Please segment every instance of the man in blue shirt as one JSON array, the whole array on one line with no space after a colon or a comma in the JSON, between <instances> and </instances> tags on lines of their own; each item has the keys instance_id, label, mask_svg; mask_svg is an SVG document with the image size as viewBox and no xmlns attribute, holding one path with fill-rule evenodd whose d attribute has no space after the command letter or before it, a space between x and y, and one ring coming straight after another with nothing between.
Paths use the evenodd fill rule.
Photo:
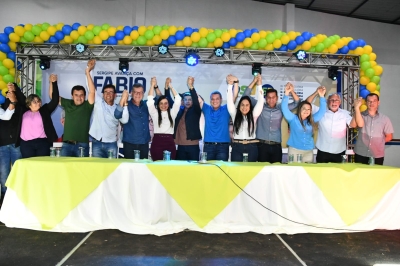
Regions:
<instances>
[{"instance_id":1,"label":"man in blue shirt","mask_svg":"<svg viewBox=\"0 0 400 266\"><path fill-rule=\"evenodd\" d=\"M131 101L127 102L125 105L128 109L129 118L122 119L123 108L121 105L118 105L114 113L115 118L120 120L124 125L123 132L124 158L133 159L134 157L134 150L139 150L141 159L148 159L149 147L150 136L149 123L149 113L147 105L143 100L144 94L144 89L142 84L138 83L133 85L132 92L132 97Z\"/></svg>"}]
</instances>

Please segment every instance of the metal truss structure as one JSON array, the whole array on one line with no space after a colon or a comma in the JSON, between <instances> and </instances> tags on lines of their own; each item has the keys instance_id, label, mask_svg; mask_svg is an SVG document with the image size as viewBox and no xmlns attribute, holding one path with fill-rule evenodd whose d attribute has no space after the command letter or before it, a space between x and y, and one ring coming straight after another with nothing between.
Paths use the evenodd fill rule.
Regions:
<instances>
[{"instance_id":1,"label":"metal truss structure","mask_svg":"<svg viewBox=\"0 0 400 266\"><path fill-rule=\"evenodd\" d=\"M188 52L196 52L199 56L199 64L219 64L250 65L254 63L260 63L264 66L289 67L303 67L325 69L334 66L338 68L341 74L342 90L342 108L343 108L353 113L352 104L359 90L359 76L360 63L358 55L342 55L319 53L307 53L307 57L302 60L298 60L293 52L257 50L235 49L226 49L225 54L221 57L215 56L213 48L199 48L169 47L168 52L163 55L158 52L158 46L129 46L107 45L85 45L85 52L79 53L76 49L76 44L48 44L26 43L18 43L16 53L18 68L18 73L15 80L20 79L21 88L26 95L35 92L36 78L35 73L36 60L44 59L55 60L87 60L92 58L102 61L117 61L120 59L127 59L132 62L164 62L185 63L185 57ZM350 148L352 143L356 136L356 132L352 130L348 132L348 143Z\"/></svg>"}]
</instances>

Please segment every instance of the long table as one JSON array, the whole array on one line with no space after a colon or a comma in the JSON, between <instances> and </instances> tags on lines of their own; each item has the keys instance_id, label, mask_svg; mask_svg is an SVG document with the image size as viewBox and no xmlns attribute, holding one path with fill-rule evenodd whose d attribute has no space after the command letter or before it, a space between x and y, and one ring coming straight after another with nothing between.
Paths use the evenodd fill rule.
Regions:
<instances>
[{"instance_id":1,"label":"long table","mask_svg":"<svg viewBox=\"0 0 400 266\"><path fill-rule=\"evenodd\" d=\"M282 164L215 162L204 164L183 161L155 162L118 159L80 158L63 157L57 158L38 157L16 161L6 184L8 188L0 213L0 219L7 227L13 227L58 232L85 232L104 229L118 229L127 233L163 235L180 232L186 229L209 233L231 233L254 232L263 234L280 233L327 233L400 228L400 168L354 164Z\"/></svg>"}]
</instances>

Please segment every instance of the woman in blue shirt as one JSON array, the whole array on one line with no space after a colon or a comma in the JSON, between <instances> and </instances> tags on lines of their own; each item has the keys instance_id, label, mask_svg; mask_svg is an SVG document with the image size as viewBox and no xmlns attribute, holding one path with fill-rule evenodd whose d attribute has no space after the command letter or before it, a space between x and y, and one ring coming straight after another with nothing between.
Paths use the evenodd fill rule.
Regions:
<instances>
[{"instance_id":1,"label":"woman in blue shirt","mask_svg":"<svg viewBox=\"0 0 400 266\"><path fill-rule=\"evenodd\" d=\"M297 108L297 114L294 114L288 109L289 93L294 90L294 86L290 83L286 83L285 92L281 105L282 112L285 118L288 122L290 126L290 135L287 144L289 146L288 153L289 157L292 153L295 157L298 154L302 154L303 157L302 162L313 162L313 152L314 146L313 131L316 127L316 123L323 117L326 111L326 102L324 95L326 90L325 87L321 87L318 91L320 98L320 109L314 114L312 114L312 105L306 101L302 101Z\"/></svg>"}]
</instances>

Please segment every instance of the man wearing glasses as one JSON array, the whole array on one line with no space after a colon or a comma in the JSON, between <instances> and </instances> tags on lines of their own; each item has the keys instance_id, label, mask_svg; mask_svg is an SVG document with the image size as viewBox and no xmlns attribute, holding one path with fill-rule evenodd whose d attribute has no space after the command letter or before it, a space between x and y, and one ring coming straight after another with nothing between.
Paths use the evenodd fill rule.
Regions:
<instances>
[{"instance_id":1,"label":"man wearing glasses","mask_svg":"<svg viewBox=\"0 0 400 266\"><path fill-rule=\"evenodd\" d=\"M363 126L357 122L357 126L360 127L357 141L355 147L355 162L358 163L369 164L369 157L373 157L375 164L383 165L385 148L385 143L392 140L394 131L392 124L389 118L378 111L379 104L380 104L378 94L371 93L366 96L367 110L361 113L363 121Z\"/></svg>"},{"instance_id":2,"label":"man wearing glasses","mask_svg":"<svg viewBox=\"0 0 400 266\"><path fill-rule=\"evenodd\" d=\"M328 109L323 117L318 124L318 136L316 144L317 150L317 154L316 161L319 163L340 163L342 160L342 155L345 155L346 149L346 135L348 126L353 127L357 126L362 127L363 126L363 122L360 111L360 107L362 102L361 98L355 100L354 106L355 110L354 116L352 118L349 112L340 108L341 102L340 96L336 93L335 93L328 96ZM316 91L306 99L311 104L319 90L325 89L325 87L319 86ZM312 112L314 113L318 111L319 107L312 105Z\"/></svg>"}]
</instances>

